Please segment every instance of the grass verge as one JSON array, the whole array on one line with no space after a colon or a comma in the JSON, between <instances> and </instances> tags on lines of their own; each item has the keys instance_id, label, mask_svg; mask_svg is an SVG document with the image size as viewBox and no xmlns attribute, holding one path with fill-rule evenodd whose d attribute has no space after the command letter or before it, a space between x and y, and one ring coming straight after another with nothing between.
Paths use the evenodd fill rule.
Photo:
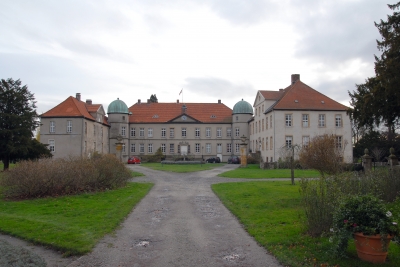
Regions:
<instances>
[{"instance_id":1,"label":"grass verge","mask_svg":"<svg viewBox=\"0 0 400 267\"><path fill-rule=\"evenodd\" d=\"M246 167L242 167L229 171L217 175L221 177L234 178L246 178L250 179L265 178L291 178L291 169L260 169L258 164L250 164ZM320 176L317 170L309 170L295 169L294 172L295 178L312 178Z\"/></svg>"},{"instance_id":2,"label":"grass verge","mask_svg":"<svg viewBox=\"0 0 400 267\"><path fill-rule=\"evenodd\" d=\"M94 246L104 235L113 231L120 224L133 208L148 192L151 188L153 184L145 183L128 183L127 187L98 193L91 193L72 196L67 196L56 198L49 198L19 201L8 201L0 200L0 231L32 242L48 246L61 251L66 255L81 255L90 251Z\"/></svg>"},{"instance_id":3,"label":"grass verge","mask_svg":"<svg viewBox=\"0 0 400 267\"><path fill-rule=\"evenodd\" d=\"M354 242L350 242L347 253L349 258L343 259L335 259L330 252L331 248L331 244L328 237L313 238L305 234L304 219L305 215L300 202L299 186L292 186L289 181L285 182L272 181L267 182L225 183L212 185L212 189L218 196L227 208L237 217L244 227L255 239L278 259L283 265L295 267L302 266L324 266L357 267L381 266L378 264L373 264L360 261L357 256L354 244ZM400 266L400 246L392 244L389 249L388 262L383 265L391 267ZM400 206L400 198L396 203L390 205Z\"/></svg>"},{"instance_id":4,"label":"grass verge","mask_svg":"<svg viewBox=\"0 0 400 267\"><path fill-rule=\"evenodd\" d=\"M183 173L201 171L208 170L225 165L227 163L215 163L193 164L172 164L150 163L141 163L142 166L156 170L163 171L174 172Z\"/></svg>"}]
</instances>

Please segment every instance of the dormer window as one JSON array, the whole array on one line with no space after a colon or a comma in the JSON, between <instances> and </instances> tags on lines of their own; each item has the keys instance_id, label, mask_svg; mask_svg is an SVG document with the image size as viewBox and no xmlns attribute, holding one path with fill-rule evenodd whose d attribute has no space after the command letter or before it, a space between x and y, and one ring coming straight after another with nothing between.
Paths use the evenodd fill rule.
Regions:
<instances>
[{"instance_id":1,"label":"dormer window","mask_svg":"<svg viewBox=\"0 0 400 267\"><path fill-rule=\"evenodd\" d=\"M159 116L160 115L156 114L151 117L153 118L159 118Z\"/></svg>"},{"instance_id":2,"label":"dormer window","mask_svg":"<svg viewBox=\"0 0 400 267\"><path fill-rule=\"evenodd\" d=\"M326 102L322 101L320 102L323 104Z\"/></svg>"},{"instance_id":3,"label":"dormer window","mask_svg":"<svg viewBox=\"0 0 400 267\"><path fill-rule=\"evenodd\" d=\"M216 118L216 115L211 115L210 118Z\"/></svg>"}]
</instances>

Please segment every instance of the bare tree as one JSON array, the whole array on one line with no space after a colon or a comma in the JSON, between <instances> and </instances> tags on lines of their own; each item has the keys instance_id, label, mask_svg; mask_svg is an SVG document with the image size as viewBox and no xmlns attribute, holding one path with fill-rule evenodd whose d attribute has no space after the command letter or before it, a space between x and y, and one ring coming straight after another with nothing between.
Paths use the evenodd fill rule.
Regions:
<instances>
[{"instance_id":1,"label":"bare tree","mask_svg":"<svg viewBox=\"0 0 400 267\"><path fill-rule=\"evenodd\" d=\"M325 135L316 136L310 140L309 145L302 148L299 154L299 159L301 164L306 167L315 169L320 172L321 176L323 177L325 173L328 174L333 174L338 173L341 169L341 164L343 161L343 155L344 149L347 143L346 140L340 143L337 136L329 134L323 134Z\"/></svg>"},{"instance_id":2,"label":"bare tree","mask_svg":"<svg viewBox=\"0 0 400 267\"><path fill-rule=\"evenodd\" d=\"M371 150L371 152L376 161L379 162L385 154L385 150L381 148L375 147Z\"/></svg>"}]
</instances>

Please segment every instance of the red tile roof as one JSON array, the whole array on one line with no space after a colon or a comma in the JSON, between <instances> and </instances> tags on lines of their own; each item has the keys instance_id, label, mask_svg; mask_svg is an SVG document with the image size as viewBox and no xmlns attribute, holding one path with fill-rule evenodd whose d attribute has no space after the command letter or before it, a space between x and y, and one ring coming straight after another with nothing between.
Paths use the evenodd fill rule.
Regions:
<instances>
[{"instance_id":1,"label":"red tile roof","mask_svg":"<svg viewBox=\"0 0 400 267\"><path fill-rule=\"evenodd\" d=\"M96 104L90 105L78 100L71 96L64 101L55 107L46 112L41 115L42 118L61 117L83 117L90 120L95 121L95 118L88 112L96 112L100 108L101 104ZM103 124L108 125L106 117L104 116Z\"/></svg>"},{"instance_id":2,"label":"red tile roof","mask_svg":"<svg viewBox=\"0 0 400 267\"><path fill-rule=\"evenodd\" d=\"M310 87L299 80L293 84L282 91L284 92L274 91L278 93L281 93L281 97L269 110L273 109L278 110L321 110L344 111L349 108L341 104ZM272 92L270 91L259 91L262 92Z\"/></svg>"},{"instance_id":3,"label":"red tile roof","mask_svg":"<svg viewBox=\"0 0 400 267\"><path fill-rule=\"evenodd\" d=\"M265 99L268 100L277 100L282 97L282 96L284 92L284 90L280 91L261 91L260 89L260 92Z\"/></svg>"},{"instance_id":4,"label":"red tile roof","mask_svg":"<svg viewBox=\"0 0 400 267\"><path fill-rule=\"evenodd\" d=\"M225 104L219 103L143 103L136 103L129 108L129 111L133 113L129 117L130 123L163 123L168 122L182 115L182 106L186 104L186 115L202 123L232 123L232 109L228 108Z\"/></svg>"}]
</instances>

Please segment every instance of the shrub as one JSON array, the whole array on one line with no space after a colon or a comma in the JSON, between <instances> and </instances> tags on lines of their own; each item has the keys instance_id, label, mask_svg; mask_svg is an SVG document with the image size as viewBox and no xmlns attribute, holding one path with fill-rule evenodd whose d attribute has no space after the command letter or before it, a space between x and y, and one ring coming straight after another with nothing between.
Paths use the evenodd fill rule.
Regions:
<instances>
[{"instance_id":1,"label":"shrub","mask_svg":"<svg viewBox=\"0 0 400 267\"><path fill-rule=\"evenodd\" d=\"M337 256L345 256L345 252L348 244L348 239L352 238L354 233L362 233L365 235L370 236L378 234L382 236L382 241L387 241L386 237L389 235L396 236L399 234L399 228L397 224L393 219L392 213L388 211L382 201L375 197L368 194L369 195L355 196L351 196L343 200L333 214L333 229L334 235L333 241L335 241L334 252ZM387 248L387 244L383 243L385 248Z\"/></svg>"},{"instance_id":2,"label":"shrub","mask_svg":"<svg viewBox=\"0 0 400 267\"><path fill-rule=\"evenodd\" d=\"M81 192L100 191L124 186L131 175L130 171L115 156L110 154L102 155L97 154L91 158L73 157L66 159L42 159L39 161L24 161L16 165L16 167L7 172L5 172L3 178L0 182L0 187L3 187L3 195L8 198L30 198L76 194Z\"/></svg>"},{"instance_id":3,"label":"shrub","mask_svg":"<svg viewBox=\"0 0 400 267\"><path fill-rule=\"evenodd\" d=\"M400 170L388 170L386 168L364 173L354 172L348 172L326 177L322 177L318 179L311 179L303 178L300 182L300 191L306 215L306 224L309 234L313 236L317 236L329 232L333 222L333 212L343 198L352 195L363 195L370 194L386 202L393 202L400 193L400 179L398 178L400 174Z\"/></svg>"}]
</instances>

